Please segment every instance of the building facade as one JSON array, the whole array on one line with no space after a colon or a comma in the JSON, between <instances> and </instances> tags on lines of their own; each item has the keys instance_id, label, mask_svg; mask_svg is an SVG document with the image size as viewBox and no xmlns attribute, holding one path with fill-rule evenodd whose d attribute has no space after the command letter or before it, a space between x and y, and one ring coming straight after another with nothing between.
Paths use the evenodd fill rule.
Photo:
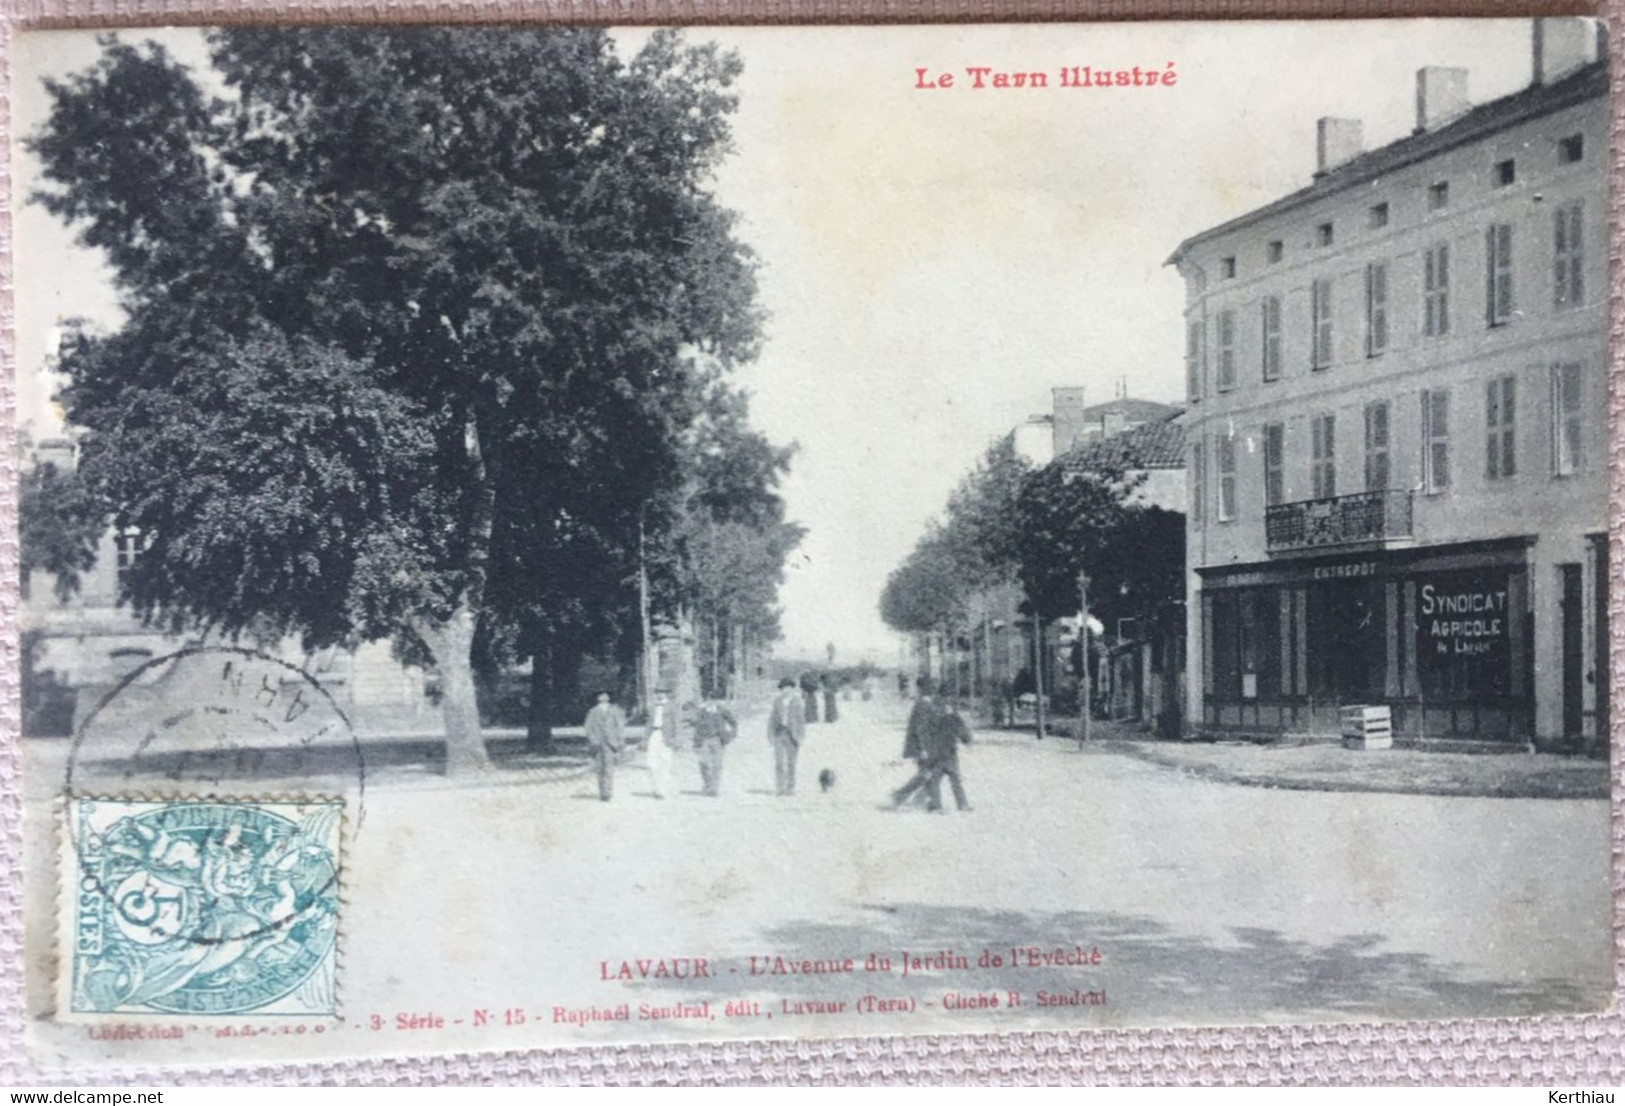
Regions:
<instances>
[{"instance_id":1,"label":"building facade","mask_svg":"<svg viewBox=\"0 0 1625 1106\"><path fill-rule=\"evenodd\" d=\"M1380 150L1362 151L1358 120L1320 120L1317 175L1308 187L1184 241L1171 259L1187 283L1188 482L1187 711L1191 730L1252 735L1336 733L1340 706L1390 705L1397 740L1604 748L1607 734L1608 76L1599 29L1589 20L1537 20L1532 85L1493 102L1470 106L1464 69L1424 69L1417 74L1417 130Z\"/></svg>"},{"instance_id":2,"label":"building facade","mask_svg":"<svg viewBox=\"0 0 1625 1106\"><path fill-rule=\"evenodd\" d=\"M236 640L218 642L201 631L174 635L144 624L120 598L123 578L144 551L140 534L109 529L99 540L94 565L80 576L79 587L65 599L56 593L54 577L44 571L25 575L21 581L22 601L18 616L24 647L22 732L26 736L54 737L70 735L103 698L150 661L192 647L209 644L245 644ZM359 735L441 735L444 727L440 710L430 693L429 678L421 668L397 660L387 640L305 651L295 639L252 643L308 673L322 685ZM43 440L26 461L28 465L50 464L65 472L75 465L75 447L69 438Z\"/></svg>"}]
</instances>

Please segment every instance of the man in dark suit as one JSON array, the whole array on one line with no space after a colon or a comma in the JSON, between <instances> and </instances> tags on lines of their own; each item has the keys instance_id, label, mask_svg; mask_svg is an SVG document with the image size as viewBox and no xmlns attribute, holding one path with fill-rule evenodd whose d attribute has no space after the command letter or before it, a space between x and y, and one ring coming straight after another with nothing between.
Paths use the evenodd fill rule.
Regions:
<instances>
[{"instance_id":1,"label":"man in dark suit","mask_svg":"<svg viewBox=\"0 0 1625 1106\"><path fill-rule=\"evenodd\" d=\"M599 693L596 704L585 718L585 734L595 763L601 800L608 801L612 798L614 766L624 746L624 718L620 710L611 701L608 691Z\"/></svg>"},{"instance_id":2,"label":"man in dark suit","mask_svg":"<svg viewBox=\"0 0 1625 1106\"><path fill-rule=\"evenodd\" d=\"M807 720L804 699L794 680L787 678L780 681L778 694L773 701L769 716L769 738L774 750L776 795L787 796L794 794L796 762L805 733Z\"/></svg>"},{"instance_id":3,"label":"man in dark suit","mask_svg":"<svg viewBox=\"0 0 1625 1106\"><path fill-rule=\"evenodd\" d=\"M941 781L945 775L950 782L957 809L962 812L971 811L961 778L959 760L959 745L971 743L971 731L964 719L956 710L939 708L939 713L931 732L932 739L929 755L931 774L928 789L928 810L941 810Z\"/></svg>"},{"instance_id":4,"label":"man in dark suit","mask_svg":"<svg viewBox=\"0 0 1625 1106\"><path fill-rule=\"evenodd\" d=\"M941 710L935 699L933 683L929 677L921 676L917 682L917 696L907 723L903 758L916 761L916 775L902 787L892 793L893 806L900 806L916 791L929 785L932 775L930 751L936 742L934 733Z\"/></svg>"}]
</instances>

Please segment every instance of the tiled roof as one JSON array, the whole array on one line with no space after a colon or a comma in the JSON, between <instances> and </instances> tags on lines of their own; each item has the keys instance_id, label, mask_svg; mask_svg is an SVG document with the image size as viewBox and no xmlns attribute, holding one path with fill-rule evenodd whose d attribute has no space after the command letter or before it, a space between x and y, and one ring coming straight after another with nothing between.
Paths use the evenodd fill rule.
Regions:
<instances>
[{"instance_id":1,"label":"tiled roof","mask_svg":"<svg viewBox=\"0 0 1625 1106\"><path fill-rule=\"evenodd\" d=\"M1167 263L1174 264L1194 245L1320 198L1501 131L1516 124L1592 99L1607 97L1610 88L1607 59L1588 64L1550 84L1531 85L1519 91L1472 108L1458 118L1434 129L1411 135L1359 155L1317 177L1311 184L1278 200L1183 240Z\"/></svg>"},{"instance_id":2,"label":"tiled roof","mask_svg":"<svg viewBox=\"0 0 1625 1106\"><path fill-rule=\"evenodd\" d=\"M1093 439L1078 445L1059 458L1059 463L1071 471L1082 471L1104 467L1131 470L1166 468L1183 468L1185 464L1185 432L1183 422L1177 410L1174 415L1140 425L1109 437Z\"/></svg>"},{"instance_id":3,"label":"tiled roof","mask_svg":"<svg viewBox=\"0 0 1625 1106\"><path fill-rule=\"evenodd\" d=\"M1178 413L1180 408L1168 404L1135 398L1124 397L1082 408L1080 415L1087 420L1097 421L1109 413L1121 413L1127 422L1141 423L1164 419Z\"/></svg>"}]
</instances>

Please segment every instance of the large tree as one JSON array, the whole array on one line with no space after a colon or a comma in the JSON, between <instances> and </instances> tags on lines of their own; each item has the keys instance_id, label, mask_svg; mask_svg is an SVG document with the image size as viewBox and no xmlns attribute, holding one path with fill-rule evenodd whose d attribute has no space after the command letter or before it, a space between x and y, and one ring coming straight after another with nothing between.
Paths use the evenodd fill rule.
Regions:
<instances>
[{"instance_id":1,"label":"large tree","mask_svg":"<svg viewBox=\"0 0 1625 1106\"><path fill-rule=\"evenodd\" d=\"M149 546L127 582L135 610L153 621L234 631L268 623L317 643L404 633L422 642L442 674L450 770L484 764L470 660L477 629L498 596L531 633L582 586L571 573L596 556L611 579L623 577L645 508L679 482L687 435L718 375L755 351L754 267L709 183L728 147L737 58L660 31L628 62L598 29L240 29L209 36L218 96L160 48L107 41L93 69L52 85L53 112L30 144L49 183L38 198L108 259L125 317L112 334L78 333L63 349L69 418L84 429L82 476L123 526L140 528Z\"/></svg>"}]
</instances>

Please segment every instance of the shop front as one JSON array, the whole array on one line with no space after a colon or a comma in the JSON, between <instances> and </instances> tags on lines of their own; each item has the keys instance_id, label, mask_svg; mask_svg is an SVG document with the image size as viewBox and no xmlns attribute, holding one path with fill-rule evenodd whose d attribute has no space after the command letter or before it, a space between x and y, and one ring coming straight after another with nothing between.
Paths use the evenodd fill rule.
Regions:
<instances>
[{"instance_id":1,"label":"shop front","mask_svg":"<svg viewBox=\"0 0 1625 1106\"><path fill-rule=\"evenodd\" d=\"M1389 705L1397 738L1523 744L1532 732L1534 629L1529 586L1528 539L1201 569L1204 731L1242 735L1337 734L1340 707L1355 705Z\"/></svg>"}]
</instances>

